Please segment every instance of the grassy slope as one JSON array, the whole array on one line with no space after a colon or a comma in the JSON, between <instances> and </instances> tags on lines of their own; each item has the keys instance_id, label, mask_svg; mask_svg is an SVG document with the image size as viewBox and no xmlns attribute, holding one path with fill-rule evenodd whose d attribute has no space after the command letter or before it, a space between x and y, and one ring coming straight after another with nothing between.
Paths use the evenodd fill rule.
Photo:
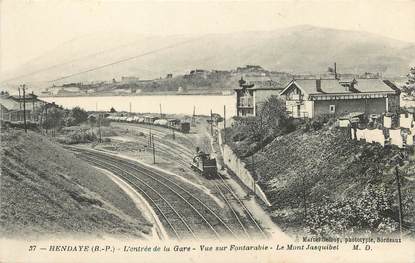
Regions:
<instances>
[{"instance_id":1,"label":"grassy slope","mask_svg":"<svg viewBox=\"0 0 415 263\"><path fill-rule=\"evenodd\" d=\"M306 133L300 130L277 138L265 147L263 152L259 151L255 155L255 171L259 176L261 184L273 205L273 215L276 222L290 230L298 230L306 226L303 222L303 176L305 181L307 200L309 208L313 206L315 212L319 212L319 206L338 200L352 200L357 197L361 197L366 186L371 185L378 187L385 187L386 196L392 203L392 210L396 212L397 203L396 184L393 170L384 165L400 150L396 148L383 149L381 146L351 141L340 129L325 127L321 130ZM413 225L414 215L414 184L403 178L403 190L402 194L405 202L405 214L406 222ZM412 159L400 169L406 172L406 176L411 176L415 169L415 163ZM247 157L247 168L251 170L251 158ZM390 216L396 218L396 213ZM242 142L240 145L247 145Z\"/></svg>"},{"instance_id":2,"label":"grassy slope","mask_svg":"<svg viewBox=\"0 0 415 263\"><path fill-rule=\"evenodd\" d=\"M140 237L144 233L148 233L151 225L145 219L125 193L104 174L92 168L58 145L32 132L25 134L21 131L7 131L1 133L1 199L0 230L3 235L16 237L25 234L37 235L42 234L66 234L77 235L90 234L94 236L107 235L119 235Z\"/></svg>"}]
</instances>

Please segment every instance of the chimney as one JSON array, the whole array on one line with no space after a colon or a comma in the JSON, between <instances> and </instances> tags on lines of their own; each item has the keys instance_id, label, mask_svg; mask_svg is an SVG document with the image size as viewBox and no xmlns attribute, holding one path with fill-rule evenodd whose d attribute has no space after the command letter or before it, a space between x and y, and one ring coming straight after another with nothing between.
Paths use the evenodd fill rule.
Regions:
<instances>
[{"instance_id":1,"label":"chimney","mask_svg":"<svg viewBox=\"0 0 415 263\"><path fill-rule=\"evenodd\" d=\"M334 62L334 69L335 79L339 79L337 77L337 71L336 62Z\"/></svg>"},{"instance_id":2,"label":"chimney","mask_svg":"<svg viewBox=\"0 0 415 263\"><path fill-rule=\"evenodd\" d=\"M316 89L318 92L322 92L321 87L321 79L316 79Z\"/></svg>"}]
</instances>

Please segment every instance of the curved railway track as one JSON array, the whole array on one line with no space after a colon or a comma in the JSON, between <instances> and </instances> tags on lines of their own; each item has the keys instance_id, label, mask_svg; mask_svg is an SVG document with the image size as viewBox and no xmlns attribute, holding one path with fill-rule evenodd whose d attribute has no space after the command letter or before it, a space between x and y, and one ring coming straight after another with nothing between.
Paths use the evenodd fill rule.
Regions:
<instances>
[{"instance_id":1,"label":"curved railway track","mask_svg":"<svg viewBox=\"0 0 415 263\"><path fill-rule=\"evenodd\" d=\"M238 237L223 219L207 205L187 189L170 179L162 176L160 172L156 172L151 169L140 166L131 161L113 156L88 150L71 148L76 152L80 158L90 162L98 166L111 171L132 183L134 183L140 192L145 192L144 196L153 204L172 232L183 232L183 226L178 231L168 219L155 205L159 204L153 200L162 199L165 204L170 202L169 210L176 210L175 214L178 219L173 221L181 221L184 226L183 221L187 222L188 226L186 232L202 233L202 234L219 239L231 236L235 238ZM168 200L162 198L166 193L170 193ZM151 196L156 194L157 193L158 199Z\"/></svg>"},{"instance_id":2,"label":"curved railway track","mask_svg":"<svg viewBox=\"0 0 415 263\"><path fill-rule=\"evenodd\" d=\"M228 184L221 174L218 173L217 179L213 180L208 180L212 187L223 200L228 208L226 217L223 219L216 213L186 189L173 181L154 172L154 170L139 166L135 162L120 158L119 159L126 165L135 172L152 177L156 176L158 180L170 185L185 196L189 196L190 204L195 209L202 206L203 211L196 216L200 217L207 213L209 218L204 219L205 225L209 225L216 238L220 238L222 233L227 233L234 237L249 238L268 238L267 234L263 229L243 202ZM182 145L173 141L169 141L164 138L167 135L171 134L171 130L166 128L152 126L152 133L156 139L156 151L163 152L167 158L173 160L186 170L192 171L189 167L189 163L192 159L193 154L189 149ZM116 157L105 154L88 151L88 154L101 154L100 158L104 158L108 162L114 161ZM160 213L159 217L163 218L165 223L171 230L175 228L170 225L157 207L155 202L151 201L150 197L146 197ZM130 127L138 128L141 131L148 131L150 127L145 127L131 124ZM136 141L144 144L148 143L147 138L142 137ZM180 234L176 233L172 230L174 235L180 239ZM181 137L188 140L188 138L181 133ZM170 156L180 156L181 158L168 157ZM140 191L145 196L142 190ZM181 220L174 220L176 222Z\"/></svg>"}]
</instances>

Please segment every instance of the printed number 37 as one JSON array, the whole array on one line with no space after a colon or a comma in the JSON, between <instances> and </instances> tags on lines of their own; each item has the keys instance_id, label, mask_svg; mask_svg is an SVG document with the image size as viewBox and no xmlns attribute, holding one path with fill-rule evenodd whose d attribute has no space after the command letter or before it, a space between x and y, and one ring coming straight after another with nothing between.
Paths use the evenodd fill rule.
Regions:
<instances>
[{"instance_id":1,"label":"printed number 37","mask_svg":"<svg viewBox=\"0 0 415 263\"><path fill-rule=\"evenodd\" d=\"M29 251L35 251L36 247L36 245L33 245L29 246Z\"/></svg>"}]
</instances>

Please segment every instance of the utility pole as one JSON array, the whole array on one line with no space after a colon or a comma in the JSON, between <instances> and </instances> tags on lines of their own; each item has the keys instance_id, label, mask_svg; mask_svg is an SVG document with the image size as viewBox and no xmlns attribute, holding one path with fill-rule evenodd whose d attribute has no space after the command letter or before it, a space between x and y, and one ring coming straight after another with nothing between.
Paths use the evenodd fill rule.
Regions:
<instances>
[{"instance_id":1,"label":"utility pole","mask_svg":"<svg viewBox=\"0 0 415 263\"><path fill-rule=\"evenodd\" d=\"M223 116L224 130L224 134L223 143L226 143L226 105L224 105L224 116L223 114L224 118Z\"/></svg>"},{"instance_id":2,"label":"utility pole","mask_svg":"<svg viewBox=\"0 0 415 263\"><path fill-rule=\"evenodd\" d=\"M399 215L399 221L400 235L402 238L402 232L403 216L402 199L401 192L401 188L399 172L398 166L395 166L396 181L397 181L398 194L399 210L398 209Z\"/></svg>"},{"instance_id":3,"label":"utility pole","mask_svg":"<svg viewBox=\"0 0 415 263\"><path fill-rule=\"evenodd\" d=\"M253 189L254 199L256 195L256 179L255 181L256 174L255 167L254 154L252 154L251 159L252 164L253 176L253 180L254 180L253 185Z\"/></svg>"},{"instance_id":4,"label":"utility pole","mask_svg":"<svg viewBox=\"0 0 415 263\"><path fill-rule=\"evenodd\" d=\"M160 118L162 118L162 106L160 102L159 106L160 110Z\"/></svg>"},{"instance_id":5,"label":"utility pole","mask_svg":"<svg viewBox=\"0 0 415 263\"><path fill-rule=\"evenodd\" d=\"M175 139L175 131L173 127L172 129L172 135L174 141Z\"/></svg>"},{"instance_id":6,"label":"utility pole","mask_svg":"<svg viewBox=\"0 0 415 263\"><path fill-rule=\"evenodd\" d=\"M102 143L102 139L101 126L101 114L98 114L98 120L99 134L99 142Z\"/></svg>"},{"instance_id":7,"label":"utility pole","mask_svg":"<svg viewBox=\"0 0 415 263\"><path fill-rule=\"evenodd\" d=\"M48 114L48 104L46 104L45 111L45 120L46 124L45 126L46 134L48 134L48 118L47 120Z\"/></svg>"},{"instance_id":8,"label":"utility pole","mask_svg":"<svg viewBox=\"0 0 415 263\"><path fill-rule=\"evenodd\" d=\"M27 129L26 116L26 108L25 93L25 84L22 85L23 93L23 111L24 121L24 125L25 133L27 133Z\"/></svg>"},{"instance_id":9,"label":"utility pole","mask_svg":"<svg viewBox=\"0 0 415 263\"><path fill-rule=\"evenodd\" d=\"M153 164L157 163L156 162L155 157L155 149L154 138L152 138L152 145L153 159ZM152 137L154 136L153 134Z\"/></svg>"},{"instance_id":10,"label":"utility pole","mask_svg":"<svg viewBox=\"0 0 415 263\"><path fill-rule=\"evenodd\" d=\"M305 175L302 176L303 192L303 196L304 212L304 220L306 219L307 215L307 209L306 194L305 176Z\"/></svg>"},{"instance_id":11,"label":"utility pole","mask_svg":"<svg viewBox=\"0 0 415 263\"><path fill-rule=\"evenodd\" d=\"M213 136L213 121L212 110L210 110L210 120L211 132L211 136Z\"/></svg>"},{"instance_id":12,"label":"utility pole","mask_svg":"<svg viewBox=\"0 0 415 263\"><path fill-rule=\"evenodd\" d=\"M194 105L193 110L192 121L192 125L196 124L195 123L195 107Z\"/></svg>"},{"instance_id":13,"label":"utility pole","mask_svg":"<svg viewBox=\"0 0 415 263\"><path fill-rule=\"evenodd\" d=\"M19 86L18 90L19 96L19 109L21 110L22 109L21 100L21 91ZM21 120L20 118L19 120Z\"/></svg>"},{"instance_id":14,"label":"utility pole","mask_svg":"<svg viewBox=\"0 0 415 263\"><path fill-rule=\"evenodd\" d=\"M149 133L149 147L151 147L152 141L151 124L150 126L149 130L150 128Z\"/></svg>"},{"instance_id":15,"label":"utility pole","mask_svg":"<svg viewBox=\"0 0 415 263\"><path fill-rule=\"evenodd\" d=\"M131 117L132 108L132 105L130 101L129 104L129 111Z\"/></svg>"}]
</instances>

